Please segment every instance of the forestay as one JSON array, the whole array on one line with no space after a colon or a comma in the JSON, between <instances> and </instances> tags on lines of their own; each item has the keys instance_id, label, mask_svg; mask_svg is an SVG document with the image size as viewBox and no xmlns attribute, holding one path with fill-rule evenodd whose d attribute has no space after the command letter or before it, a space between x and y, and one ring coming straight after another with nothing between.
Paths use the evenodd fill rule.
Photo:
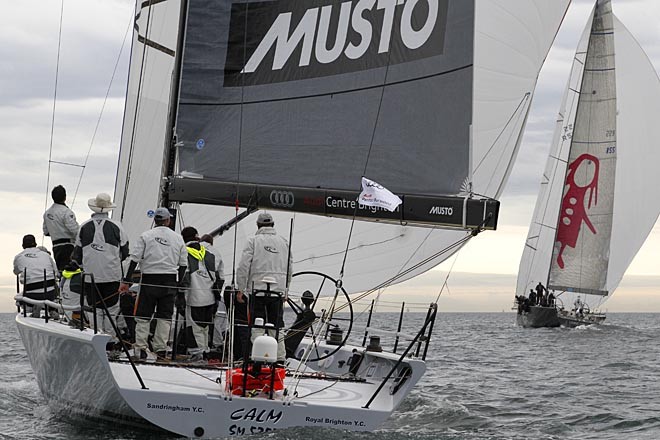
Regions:
<instances>
[{"instance_id":1,"label":"forestay","mask_svg":"<svg viewBox=\"0 0 660 440\"><path fill-rule=\"evenodd\" d=\"M520 0L480 1L409 1L409 5L363 0L359 2L308 2L302 11L298 2L239 2L229 9L228 2L212 2L230 14L218 18L225 31L204 31L217 16L210 2L196 2L189 15L186 52L194 44L198 53L220 50L217 56L191 64L184 59L181 101L177 130L180 142L178 174L206 179L175 179L199 185L212 185L224 178L234 192L237 182L277 187L263 193L268 204L273 189L302 182L295 188L323 186L323 190L358 191L362 172L399 195L427 197L464 196L466 189L489 198L499 196L518 147L538 73L567 8L568 1ZM465 232L412 228L408 226L357 222L352 236L344 280L349 291L365 290L420 262L464 236ZM294 237L295 270L315 269L337 275L351 221L296 214ZM145 143L131 143L125 123L117 196L131 238L151 223L146 214L158 202L140 193L141 206L132 206L119 181L126 175L128 153L134 157L128 169L145 169L163 162L164 139L157 137L168 131L165 113L154 119L152 111L149 125L137 125ZM231 28L232 10L261 30L261 37L267 36L274 23L286 24L289 11L289 39L273 40L269 52L252 72L257 59L244 70L252 76L239 76L243 68L234 64L253 57L232 54L229 69L216 65L227 61L226 44ZM234 217L234 209L183 203L180 208L179 224L193 224L203 233ZM350 56L356 55L349 48L360 44L360 18L353 11L366 6L362 19L371 20L371 43L358 64ZM150 187L161 187L160 177L131 173L129 188ZM333 50L337 32L326 33L322 18L333 28L349 29L343 50ZM432 204L422 213L428 217L457 216L456 210L441 210L444 205ZM426 271L452 254L456 249L409 272L400 281ZM243 239L255 231L252 220L239 224L237 234L239 251ZM143 18L149 9L167 8L177 11L178 2L169 1L150 6L138 3ZM292 213L274 212L278 229L285 234ZM192 68L200 69L189 78L203 79L204 90L187 87L187 72ZM158 75L169 93L172 70L153 70L151 77ZM281 41L280 54L289 62L274 70L277 41ZM422 43L422 31L428 17L435 17L433 29ZM265 67L277 74L266 82L258 73ZM277 203L289 204L287 191L273 195ZM232 249L233 237L219 240L221 249ZM273 165L286 153L293 159L289 165ZM251 19L251 7L272 11ZM198 204L205 198L197 191L178 198L192 197ZM239 192L241 203L247 204L253 191ZM262 40L248 40L252 56ZM297 49L288 54L286 41L295 39ZM325 49L317 43L318 35L327 36ZM152 23L151 29L176 28ZM133 56L131 71L141 68ZM343 158L347 152L357 152L350 161ZM330 111L320 118L318 106ZM310 203L328 203L325 196ZM193 33L205 38L193 43ZM405 19L410 20L412 30L405 28ZM143 159L137 162L138 151L144 151ZM348 217L356 210L349 204ZM234 203L230 193L224 202ZM481 208L476 223L484 217ZM395 99L408 104L394 105Z\"/></svg>"}]
</instances>

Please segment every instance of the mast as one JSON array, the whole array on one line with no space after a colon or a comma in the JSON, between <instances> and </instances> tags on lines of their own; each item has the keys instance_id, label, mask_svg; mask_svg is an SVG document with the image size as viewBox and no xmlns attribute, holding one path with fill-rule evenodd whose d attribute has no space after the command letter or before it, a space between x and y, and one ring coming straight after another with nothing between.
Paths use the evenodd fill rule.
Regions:
<instances>
[{"instance_id":1,"label":"mast","mask_svg":"<svg viewBox=\"0 0 660 440\"><path fill-rule=\"evenodd\" d=\"M176 118L178 107L182 65L183 59L183 52L185 44L185 36L188 6L188 0L180 0L180 15L177 45L175 63L175 67L173 71L173 77L169 113L167 126L168 128L168 134L165 139L165 152L162 177L171 177L175 171L177 146L176 126ZM167 183L162 183L162 188L159 200L159 206L163 206L170 207L170 201Z\"/></svg>"}]
</instances>

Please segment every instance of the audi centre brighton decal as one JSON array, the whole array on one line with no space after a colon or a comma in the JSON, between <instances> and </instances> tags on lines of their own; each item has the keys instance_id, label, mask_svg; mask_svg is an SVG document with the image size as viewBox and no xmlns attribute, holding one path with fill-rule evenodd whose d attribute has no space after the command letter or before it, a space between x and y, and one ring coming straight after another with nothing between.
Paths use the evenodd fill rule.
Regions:
<instances>
[{"instance_id":1,"label":"audi centre brighton decal","mask_svg":"<svg viewBox=\"0 0 660 440\"><path fill-rule=\"evenodd\" d=\"M288 208L292 208L295 202L295 198L293 192L289 191L279 190L274 190L270 192L270 196L269 198L270 202L273 207Z\"/></svg>"},{"instance_id":2,"label":"audi centre brighton decal","mask_svg":"<svg viewBox=\"0 0 660 440\"><path fill-rule=\"evenodd\" d=\"M228 47L225 65L225 86L232 87L263 84L327 76L371 69L425 58L442 54L447 24L448 0L356 0L340 2L328 0L284 0L261 2L237 2L232 5ZM245 32L245 23L249 23L247 36Z\"/></svg>"}]
</instances>

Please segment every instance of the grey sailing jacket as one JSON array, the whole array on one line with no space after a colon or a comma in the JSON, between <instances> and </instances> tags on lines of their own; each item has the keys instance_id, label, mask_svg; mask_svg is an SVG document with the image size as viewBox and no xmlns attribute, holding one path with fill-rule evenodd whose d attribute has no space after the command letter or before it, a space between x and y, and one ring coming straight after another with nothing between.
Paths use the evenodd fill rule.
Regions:
<instances>
[{"instance_id":1,"label":"grey sailing jacket","mask_svg":"<svg viewBox=\"0 0 660 440\"><path fill-rule=\"evenodd\" d=\"M127 237L120 223L109 218L107 213L94 213L89 220L83 223L77 236L72 259L78 262L85 273L92 273L96 283L115 282L121 281L122 276L122 268L121 263L128 255L128 242Z\"/></svg>"},{"instance_id":2,"label":"grey sailing jacket","mask_svg":"<svg viewBox=\"0 0 660 440\"><path fill-rule=\"evenodd\" d=\"M266 284L262 281L264 277L273 277L276 281L276 285L271 285L271 290L284 293L287 286L287 261L292 268L292 256L288 259L289 254L288 241L284 238L278 235L273 227L260 227L254 235L249 238L243 251L239 265L236 273L237 289L247 293L251 292L253 284L255 290L266 289ZM288 276L290 281L292 269Z\"/></svg>"},{"instance_id":3,"label":"grey sailing jacket","mask_svg":"<svg viewBox=\"0 0 660 440\"><path fill-rule=\"evenodd\" d=\"M44 281L47 281L47 292L55 290L55 281L58 270L54 261L49 254L35 247L25 249L15 256L13 263L13 270L14 274L19 275L20 282L26 286L25 293L44 293L43 287Z\"/></svg>"},{"instance_id":4,"label":"grey sailing jacket","mask_svg":"<svg viewBox=\"0 0 660 440\"><path fill-rule=\"evenodd\" d=\"M157 226L154 228L146 231L141 234L131 251L130 260L139 263L142 274L177 274L179 266L187 267L187 251L186 246L180 234L176 233L166 226Z\"/></svg>"},{"instance_id":5,"label":"grey sailing jacket","mask_svg":"<svg viewBox=\"0 0 660 440\"><path fill-rule=\"evenodd\" d=\"M213 254L215 258L215 268L219 275L220 279L225 280L224 267L224 263L221 256L219 250L212 245L203 241L199 243L205 247L207 251Z\"/></svg>"},{"instance_id":6,"label":"grey sailing jacket","mask_svg":"<svg viewBox=\"0 0 660 440\"><path fill-rule=\"evenodd\" d=\"M67 239L72 243L74 241L79 230L79 226L73 211L63 204L55 203L47 209L43 216L43 223L42 227L44 235L50 236L52 241Z\"/></svg>"}]
</instances>

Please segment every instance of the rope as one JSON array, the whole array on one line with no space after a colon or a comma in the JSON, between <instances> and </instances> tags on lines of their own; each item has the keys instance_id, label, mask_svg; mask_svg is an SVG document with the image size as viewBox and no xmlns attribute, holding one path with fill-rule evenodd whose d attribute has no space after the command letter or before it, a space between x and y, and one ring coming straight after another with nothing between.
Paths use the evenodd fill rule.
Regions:
<instances>
[{"instance_id":1,"label":"rope","mask_svg":"<svg viewBox=\"0 0 660 440\"><path fill-rule=\"evenodd\" d=\"M241 96L239 116L239 132L238 147L237 170L236 195L235 206L235 219L233 246L232 271L232 286L235 286L237 245L238 224L239 199L242 152L242 134L244 111L245 79L244 73L241 77ZM243 48L243 60L242 65L245 66L247 59L247 43L248 21L249 1L245 0L245 16L244 25Z\"/></svg>"},{"instance_id":2,"label":"rope","mask_svg":"<svg viewBox=\"0 0 660 440\"><path fill-rule=\"evenodd\" d=\"M370 157L373 147L373 145L381 111L385 88L387 84L387 79L390 66L390 60L392 51L389 50L383 82L379 99L375 121L370 140L369 147L363 170L363 176L366 174ZM343 279L346 262L355 221L357 215L358 203L356 201L349 232L346 246L338 279L338 282L341 283Z\"/></svg>"},{"instance_id":3,"label":"rope","mask_svg":"<svg viewBox=\"0 0 660 440\"><path fill-rule=\"evenodd\" d=\"M62 28L63 18L64 0L61 0L60 16L58 36L58 45L56 65L55 79L52 111L50 136L49 147L49 153L47 175L46 189L44 211L48 208L48 195L50 187L50 180L52 157L54 131L56 108L58 83L60 58L62 38ZM44 236L42 232L42 245L44 240Z\"/></svg>"},{"instance_id":4,"label":"rope","mask_svg":"<svg viewBox=\"0 0 660 440\"><path fill-rule=\"evenodd\" d=\"M118 67L125 45L127 37L133 23L133 14L132 14L121 45L117 58L106 93L96 124L91 140L80 174L72 202L71 207L73 208L80 186L90 155L95 139L104 111Z\"/></svg>"}]
</instances>

